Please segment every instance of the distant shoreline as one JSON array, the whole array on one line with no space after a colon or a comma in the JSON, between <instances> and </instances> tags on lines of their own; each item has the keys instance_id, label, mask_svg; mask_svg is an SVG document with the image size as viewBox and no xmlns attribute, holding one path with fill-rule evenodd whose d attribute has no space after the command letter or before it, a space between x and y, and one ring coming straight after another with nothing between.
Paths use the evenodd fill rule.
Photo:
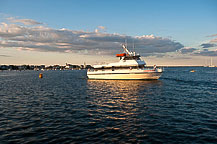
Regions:
<instances>
[{"instance_id":1,"label":"distant shoreline","mask_svg":"<svg viewBox=\"0 0 217 144\"><path fill-rule=\"evenodd\" d=\"M0 71L23 71L28 70L39 71L56 70L83 70L88 69L93 67L90 65L71 65L67 67L68 66L55 65L51 66L50 64L50 66L40 65L0 65ZM170 68L175 67L210 67L208 66L182 66L178 65L176 66L172 66L158 65L157 67L169 68L170 66ZM145 66L148 68L152 68L154 66L150 65ZM217 66L213 66L216 67L217 67Z\"/></svg>"}]
</instances>

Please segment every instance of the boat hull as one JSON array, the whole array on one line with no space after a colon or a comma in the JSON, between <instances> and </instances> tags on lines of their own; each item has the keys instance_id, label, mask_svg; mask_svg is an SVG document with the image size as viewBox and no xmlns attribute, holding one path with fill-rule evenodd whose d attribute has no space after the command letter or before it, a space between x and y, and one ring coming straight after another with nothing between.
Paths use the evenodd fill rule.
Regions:
<instances>
[{"instance_id":1,"label":"boat hull","mask_svg":"<svg viewBox=\"0 0 217 144\"><path fill-rule=\"evenodd\" d=\"M114 72L87 72L87 75L89 79L102 79L106 80L104 79L111 80L155 80L159 79L162 73L163 72L124 72L120 73Z\"/></svg>"}]
</instances>

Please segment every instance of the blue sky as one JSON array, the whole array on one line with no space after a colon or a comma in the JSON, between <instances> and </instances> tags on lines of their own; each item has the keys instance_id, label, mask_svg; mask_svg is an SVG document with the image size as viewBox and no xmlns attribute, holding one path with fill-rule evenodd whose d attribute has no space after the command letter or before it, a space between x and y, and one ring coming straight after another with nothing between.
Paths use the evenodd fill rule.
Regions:
<instances>
[{"instance_id":1,"label":"blue sky","mask_svg":"<svg viewBox=\"0 0 217 144\"><path fill-rule=\"evenodd\" d=\"M146 52L150 52L149 55L145 55L147 60L151 61L150 64L157 63L163 65L163 63L174 65L170 62L172 58L178 65L186 64L186 61L190 61L189 65L197 65L204 62L204 59L208 59L212 55L215 63L216 46L217 22L217 0L154 0L150 1L146 0L135 0L131 1L123 0L88 0L84 1L80 0L57 1L53 0L39 0L35 1L31 0L20 0L18 1L4 0L0 2L0 22L10 24L14 23L15 24L27 28L33 28L36 26L31 26L19 23L15 20L22 19L20 20L26 19L33 20L40 23L43 27L50 28L54 30L59 30L63 28L68 29L67 36L69 31L77 31L94 32L97 28L100 32L96 34L102 38L106 38L102 40L108 44L108 37L113 40L111 45L118 42L115 38L123 37L123 35L130 37L133 39L137 36L150 35L154 34L154 41L148 42L149 37L143 37L141 42L147 44L146 48L152 49L156 47L156 43L165 45L164 50L155 49L156 51L145 51ZM17 47L15 48L10 45L2 45L1 48L0 59L4 63L14 63L18 62L23 63L38 63L52 64L55 56L62 57L68 56L68 59L59 60L59 65L71 61L76 61L76 63L83 63L84 59L80 61L70 58L71 54L75 58L78 54L83 56L92 63L96 61L94 57L99 61L100 56L93 53L86 52L85 46L82 44L83 50L79 49L79 53L75 52L74 42L72 48L66 50L73 50L70 53L66 52L62 53L58 49L56 53L55 50L50 51L46 48L38 50L35 47L34 51L23 50L21 49L17 53ZM93 40L91 41L99 42L95 35L91 34L91 36L86 33L85 40L88 36L88 41ZM205 43L212 44L212 47L208 48L208 52L204 51L204 49L201 45ZM173 44L168 46L172 49L165 50L169 42L162 41L160 38L165 39L170 39ZM178 51L182 52L182 49L192 49L195 53L184 53L185 50L181 54L176 52ZM46 56L41 61L37 61L37 55L41 55L45 54ZM0 41L8 41L4 34L0 35ZM101 60L111 60L110 56L106 54ZM20 42L20 40L9 39L10 42ZM17 58L23 59L15 62L15 53ZM111 47L104 47L103 51L107 50ZM177 45L175 42L179 43L179 46L171 47ZM100 49L98 44L95 49ZM142 54L142 46L137 47L141 47L140 52ZM1 30L6 29L5 25ZM11 17L11 21L7 19ZM31 58L27 56L31 54ZM142 39L139 36L138 40ZM9 29L13 27L6 27ZM119 34L114 36L113 34ZM198 49L194 50L192 48Z\"/></svg>"}]
</instances>

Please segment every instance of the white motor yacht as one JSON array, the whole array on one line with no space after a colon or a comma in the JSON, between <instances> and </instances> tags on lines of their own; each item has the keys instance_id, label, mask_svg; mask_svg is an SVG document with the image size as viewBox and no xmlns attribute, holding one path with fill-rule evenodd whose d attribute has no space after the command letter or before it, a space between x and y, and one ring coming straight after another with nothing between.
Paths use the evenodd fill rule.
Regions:
<instances>
[{"instance_id":1,"label":"white motor yacht","mask_svg":"<svg viewBox=\"0 0 217 144\"><path fill-rule=\"evenodd\" d=\"M116 57L119 57L119 62L112 63L99 65L93 65L93 68L88 70L87 73L87 77L90 79L102 79L106 80L107 79L114 80L118 79L119 80L154 80L159 79L163 71L162 68L158 68L155 66L152 68L147 68L146 65L145 61L140 59L140 55L135 53L136 52L130 52L125 45L123 45L124 53L118 54L116 54Z\"/></svg>"}]
</instances>

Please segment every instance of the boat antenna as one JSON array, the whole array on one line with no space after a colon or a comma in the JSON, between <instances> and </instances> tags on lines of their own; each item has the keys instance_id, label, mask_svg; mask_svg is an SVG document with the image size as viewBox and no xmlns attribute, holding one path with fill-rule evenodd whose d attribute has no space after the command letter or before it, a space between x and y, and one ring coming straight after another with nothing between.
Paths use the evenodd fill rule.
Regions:
<instances>
[{"instance_id":1,"label":"boat antenna","mask_svg":"<svg viewBox=\"0 0 217 144\"><path fill-rule=\"evenodd\" d=\"M125 45L127 49L127 39L125 39Z\"/></svg>"},{"instance_id":2,"label":"boat antenna","mask_svg":"<svg viewBox=\"0 0 217 144\"><path fill-rule=\"evenodd\" d=\"M135 57L135 47L134 38L133 40L133 51Z\"/></svg>"},{"instance_id":3,"label":"boat antenna","mask_svg":"<svg viewBox=\"0 0 217 144\"><path fill-rule=\"evenodd\" d=\"M134 39L132 45L133 43L133 52L134 50Z\"/></svg>"}]
</instances>

